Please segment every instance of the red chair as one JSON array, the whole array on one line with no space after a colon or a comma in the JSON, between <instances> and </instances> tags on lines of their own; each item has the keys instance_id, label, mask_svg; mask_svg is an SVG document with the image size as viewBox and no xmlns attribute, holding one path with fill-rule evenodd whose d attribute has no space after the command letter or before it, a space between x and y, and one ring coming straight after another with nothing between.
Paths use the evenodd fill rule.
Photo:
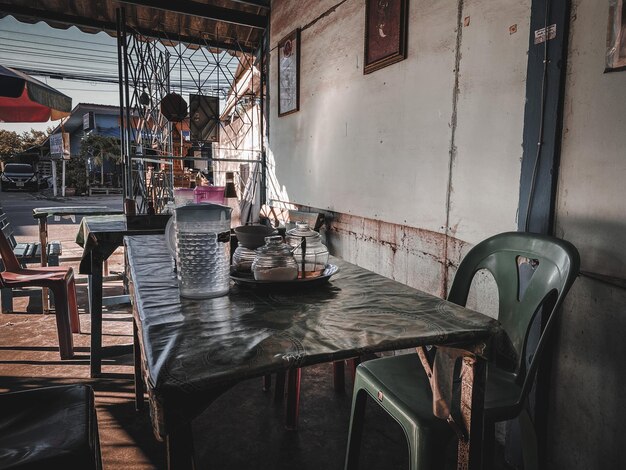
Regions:
<instances>
[{"instance_id":1,"label":"red chair","mask_svg":"<svg viewBox=\"0 0 626 470\"><path fill-rule=\"evenodd\" d=\"M0 230L0 253L4 266L4 271L0 272L0 288L47 287L53 292L60 353L61 359L68 359L73 357L73 340L72 333L80 333L80 327L76 296L76 290L73 269L69 267L56 266L52 267L23 268L13 252L5 235Z\"/></svg>"}]
</instances>

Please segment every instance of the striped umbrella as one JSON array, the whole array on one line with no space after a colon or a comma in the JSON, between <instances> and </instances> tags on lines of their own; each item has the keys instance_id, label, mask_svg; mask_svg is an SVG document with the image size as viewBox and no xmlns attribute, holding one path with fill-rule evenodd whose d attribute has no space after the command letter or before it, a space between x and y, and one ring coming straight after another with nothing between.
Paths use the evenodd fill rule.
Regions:
<instances>
[{"instance_id":1,"label":"striped umbrella","mask_svg":"<svg viewBox=\"0 0 626 470\"><path fill-rule=\"evenodd\" d=\"M22 72L0 65L0 122L46 122L50 120L57 120L70 115L72 104L71 98Z\"/></svg>"}]
</instances>

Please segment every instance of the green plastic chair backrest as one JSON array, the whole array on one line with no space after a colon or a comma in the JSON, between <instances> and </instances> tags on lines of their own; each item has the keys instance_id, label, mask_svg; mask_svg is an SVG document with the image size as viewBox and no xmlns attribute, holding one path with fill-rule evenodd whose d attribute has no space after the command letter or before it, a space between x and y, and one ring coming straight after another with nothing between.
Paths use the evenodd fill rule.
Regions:
<instances>
[{"instance_id":1,"label":"green plastic chair backrest","mask_svg":"<svg viewBox=\"0 0 626 470\"><path fill-rule=\"evenodd\" d=\"M499 303L499 321L508 335L515 352L517 382L522 386L522 397L526 396L532 383L543 350L554 320L554 313L560 306L565 296L579 273L580 261L578 250L570 243L557 238L535 234L518 232L510 232L496 235L476 245L462 261L456 274L448 297L449 301L462 305L466 304L473 278L478 271L487 270L492 274L498 287ZM534 315L542 305L548 315L546 323L528 368L525 363L527 339ZM526 258L533 261L534 271L524 290L520 288L521 282L518 261ZM524 294L519 299L521 290Z\"/></svg>"}]
</instances>

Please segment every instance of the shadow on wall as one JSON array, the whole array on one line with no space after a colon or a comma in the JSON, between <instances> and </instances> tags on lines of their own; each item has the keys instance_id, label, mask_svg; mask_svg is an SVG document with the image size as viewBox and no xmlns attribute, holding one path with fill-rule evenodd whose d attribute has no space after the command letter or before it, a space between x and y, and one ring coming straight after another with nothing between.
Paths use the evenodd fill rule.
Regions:
<instances>
[{"instance_id":1,"label":"shadow on wall","mask_svg":"<svg viewBox=\"0 0 626 470\"><path fill-rule=\"evenodd\" d=\"M567 213L557 219L556 236L569 241L575 245L581 254L581 272L587 271L606 276L611 276L623 279L626 277L624 267L626 263L626 246L623 241L626 230L626 221L623 217L610 219L613 214L608 212L604 214L595 214L596 218L571 217ZM605 219L600 218L604 215Z\"/></svg>"},{"instance_id":2,"label":"shadow on wall","mask_svg":"<svg viewBox=\"0 0 626 470\"><path fill-rule=\"evenodd\" d=\"M550 396L550 411L547 468L626 468L626 455L623 451L623 437L626 432L626 422L623 418L623 391L626 387L626 375L624 371L626 317L623 312L626 301L626 290L618 288L596 280L581 276L575 282L565 301L559 320L555 346L556 350Z\"/></svg>"},{"instance_id":3,"label":"shadow on wall","mask_svg":"<svg viewBox=\"0 0 626 470\"><path fill-rule=\"evenodd\" d=\"M276 161L272 149L268 147L266 150L266 162L267 174L266 195L268 203L271 201L275 201L274 206L289 209L296 209L295 205L291 203L287 189L285 185L281 185L276 174Z\"/></svg>"}]
</instances>

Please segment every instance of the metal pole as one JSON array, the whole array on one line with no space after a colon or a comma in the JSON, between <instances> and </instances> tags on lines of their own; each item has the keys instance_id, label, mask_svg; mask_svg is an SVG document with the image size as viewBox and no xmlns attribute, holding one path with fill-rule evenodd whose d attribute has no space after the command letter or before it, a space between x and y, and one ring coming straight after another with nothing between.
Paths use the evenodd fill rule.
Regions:
<instances>
[{"instance_id":1,"label":"metal pole","mask_svg":"<svg viewBox=\"0 0 626 470\"><path fill-rule=\"evenodd\" d=\"M266 195L267 181L267 161L265 147L265 103L266 93L264 92L266 84L266 66L265 59L269 49L267 46L269 26L269 22L262 42L262 46L260 61L260 67L261 71L260 78L260 94L261 98L260 103L260 111L261 117L260 121L261 147L261 173L260 196L260 205L262 206L266 203L267 193ZM268 61L268 68L269 66L269 59Z\"/></svg>"},{"instance_id":2,"label":"metal pole","mask_svg":"<svg viewBox=\"0 0 626 470\"><path fill-rule=\"evenodd\" d=\"M170 93L171 87L170 60L170 53L166 50L164 55L166 60L167 67L166 86L166 95ZM170 195L173 197L173 190L175 186L174 175L174 163L172 159L172 165L169 166L169 186L168 190ZM168 121L167 127L168 135L168 153L172 157L173 155L172 126L169 121ZM182 122L181 125L180 131L181 135L181 158L182 156L182 147L183 149L182 140ZM179 53L179 59L182 63L182 57ZM182 95L182 88L181 90L181 97Z\"/></svg>"},{"instance_id":3,"label":"metal pole","mask_svg":"<svg viewBox=\"0 0 626 470\"><path fill-rule=\"evenodd\" d=\"M56 198L57 194L57 169L56 162L55 160L51 160L52 165L51 166L52 172L53 190L53 194Z\"/></svg>"},{"instance_id":4,"label":"metal pole","mask_svg":"<svg viewBox=\"0 0 626 470\"><path fill-rule=\"evenodd\" d=\"M66 161L64 157L62 160L62 191L61 189L62 194L61 194L64 198L65 196L65 186L66 166Z\"/></svg>"},{"instance_id":5,"label":"metal pole","mask_svg":"<svg viewBox=\"0 0 626 470\"><path fill-rule=\"evenodd\" d=\"M117 34L117 44L118 66L119 102L120 101L119 115L120 121L120 147L123 172L122 185L123 183L123 199L129 196L130 191L127 185L127 180L126 175L129 170L129 166L130 161L127 157L126 152L125 128L124 110L125 106L123 80L123 54L122 41L124 40L122 34L122 15L121 8L116 8Z\"/></svg>"},{"instance_id":6,"label":"metal pole","mask_svg":"<svg viewBox=\"0 0 626 470\"><path fill-rule=\"evenodd\" d=\"M126 182L129 199L133 197L133 188L132 171L131 154L132 148L131 144L132 140L132 127L130 107L131 106L129 88L129 74L128 67L129 63L128 52L128 41L126 25L126 17L125 10L123 7L121 11L123 38L124 73L124 85L126 106L125 106L127 139L126 148L126 159L128 167L127 174L124 176L127 178Z\"/></svg>"}]
</instances>

